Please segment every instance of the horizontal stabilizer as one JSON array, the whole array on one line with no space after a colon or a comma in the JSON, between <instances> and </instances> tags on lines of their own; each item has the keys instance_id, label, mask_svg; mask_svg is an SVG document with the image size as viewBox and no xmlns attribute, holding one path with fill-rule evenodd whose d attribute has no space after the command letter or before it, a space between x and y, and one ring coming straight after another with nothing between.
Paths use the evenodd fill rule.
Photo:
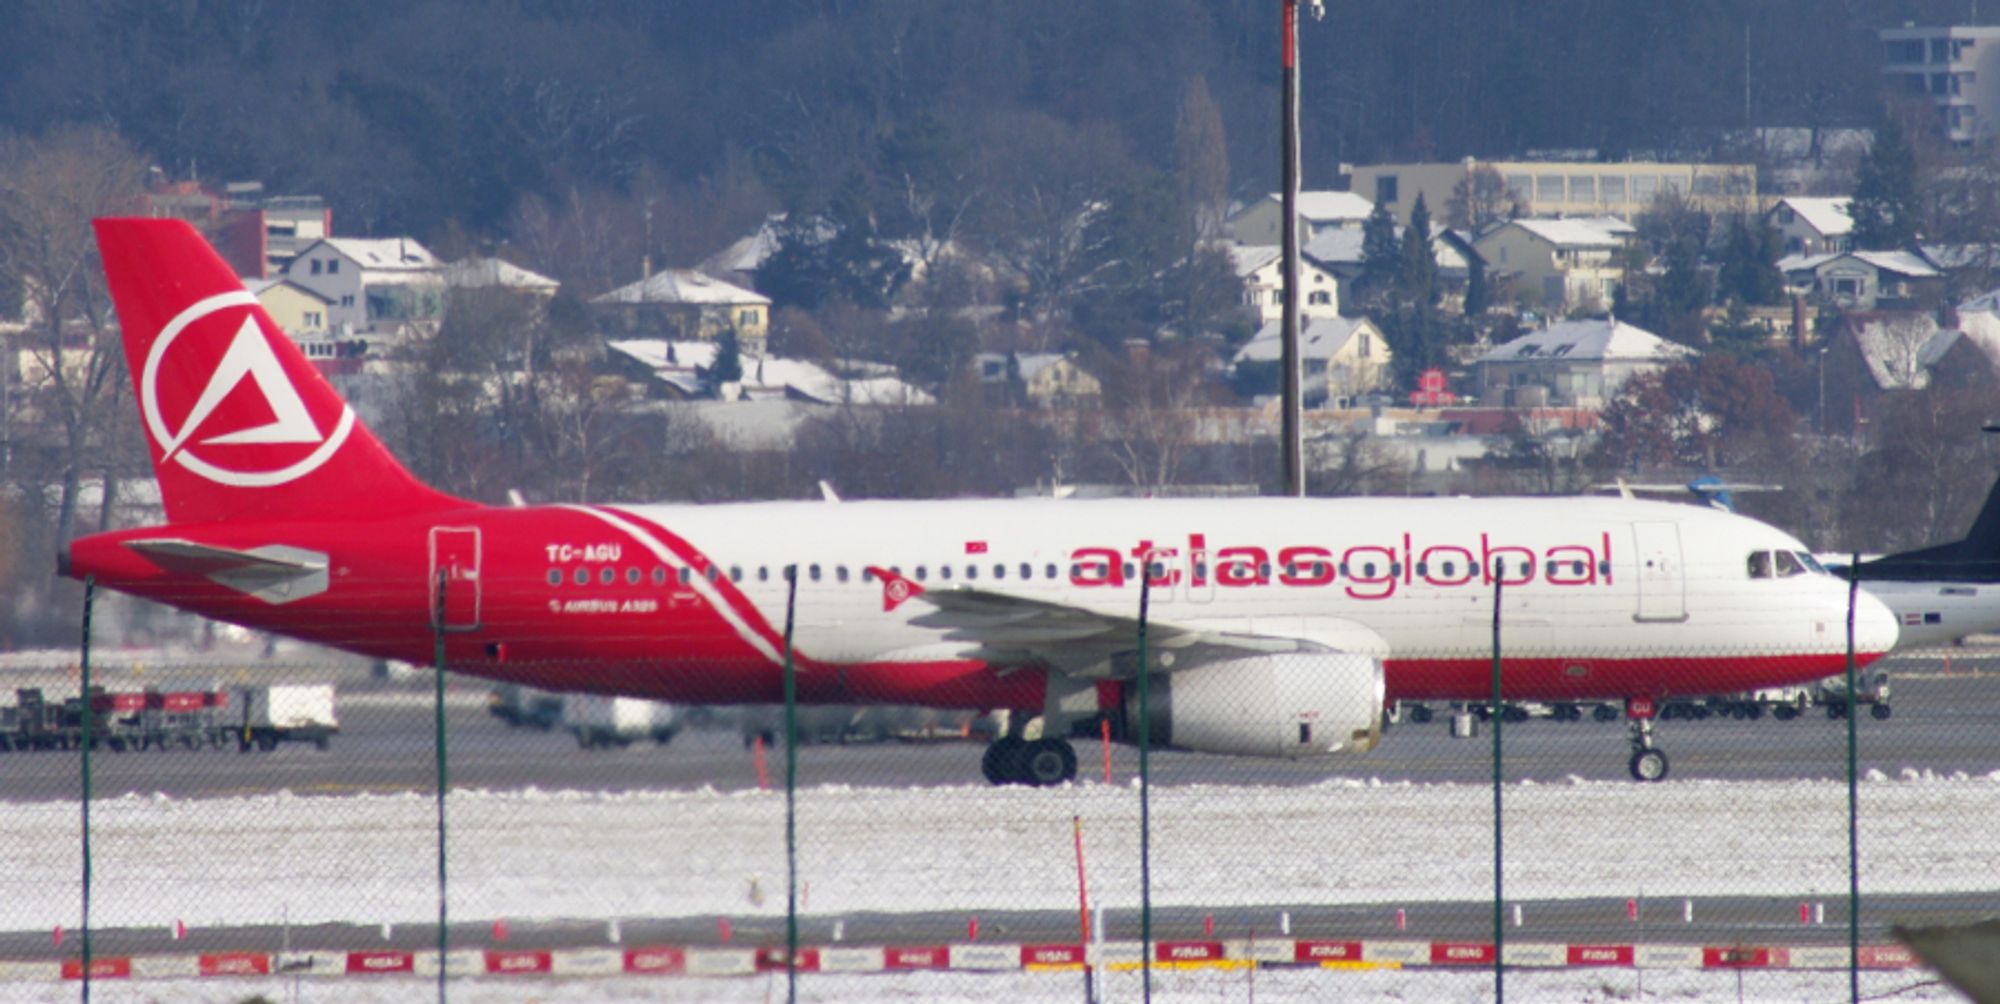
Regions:
<instances>
[{"instance_id":1,"label":"horizontal stabilizer","mask_svg":"<svg viewBox=\"0 0 2000 1004\"><path fill-rule=\"evenodd\" d=\"M324 553L281 545L267 545L249 549L235 549L177 538L128 539L124 545L168 571L202 576L219 584L274 604L283 604L327 591L329 558Z\"/></svg>"}]
</instances>

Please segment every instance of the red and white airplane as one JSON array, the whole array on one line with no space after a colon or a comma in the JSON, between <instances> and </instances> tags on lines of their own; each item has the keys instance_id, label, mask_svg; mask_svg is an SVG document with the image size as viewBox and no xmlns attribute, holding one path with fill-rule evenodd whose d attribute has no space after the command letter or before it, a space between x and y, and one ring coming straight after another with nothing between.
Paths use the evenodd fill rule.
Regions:
<instances>
[{"instance_id":1,"label":"red and white airplane","mask_svg":"<svg viewBox=\"0 0 2000 1004\"><path fill-rule=\"evenodd\" d=\"M440 632L450 670L553 689L620 693L690 703L769 703L781 699L787 569L797 569L795 656L800 701L1013 709L1015 722L1045 716L1044 738L1002 737L984 755L991 782L1058 783L1076 772L1068 725L1103 714L1127 736L1135 730L1141 576L1150 604L1146 666L1154 742L1201 751L1286 758L1369 750L1378 740L1385 699L1489 700L1495 585L1502 586L1504 694L1508 700L1625 699L1631 726L1633 776L1657 781L1668 766L1650 731L1653 700L1815 680L1844 668L1848 587L1828 574L1752 577L1756 561L1805 554L1797 539L1754 520L1702 507L1621 499L1409 498L1056 501L784 502L720 505L559 505L494 508L437 493L402 468L191 227L174 220L119 220L95 222L169 524L76 539L64 556L64 574L216 618L378 657L429 663ZM1856 655L1864 664L1892 648L1898 627L1883 605L1865 596L1854 614Z\"/></svg>"}]
</instances>

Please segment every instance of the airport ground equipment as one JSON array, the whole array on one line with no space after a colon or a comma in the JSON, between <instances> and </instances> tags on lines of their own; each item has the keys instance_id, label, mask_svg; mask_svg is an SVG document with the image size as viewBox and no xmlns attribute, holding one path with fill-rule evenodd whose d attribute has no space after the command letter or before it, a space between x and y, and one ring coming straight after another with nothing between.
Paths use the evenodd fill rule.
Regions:
<instances>
[{"instance_id":1,"label":"airport ground equipment","mask_svg":"<svg viewBox=\"0 0 2000 1004\"><path fill-rule=\"evenodd\" d=\"M322 751L329 747L331 737L340 731L335 709L335 691L331 684L244 685L233 690L241 708L233 727L239 750L247 752L252 746L267 752L286 742L309 742Z\"/></svg>"},{"instance_id":2,"label":"airport ground equipment","mask_svg":"<svg viewBox=\"0 0 2000 1004\"><path fill-rule=\"evenodd\" d=\"M673 705L637 698L574 693L562 695L561 721L565 728L576 736L579 746L585 749L598 749L629 746L634 740L649 739L663 745L671 741L679 727L679 712Z\"/></svg>"},{"instance_id":3,"label":"airport ground equipment","mask_svg":"<svg viewBox=\"0 0 2000 1004\"><path fill-rule=\"evenodd\" d=\"M562 719L563 695L517 684L500 684L490 692L488 708L489 713L510 726L535 728L544 731L552 730Z\"/></svg>"}]
</instances>

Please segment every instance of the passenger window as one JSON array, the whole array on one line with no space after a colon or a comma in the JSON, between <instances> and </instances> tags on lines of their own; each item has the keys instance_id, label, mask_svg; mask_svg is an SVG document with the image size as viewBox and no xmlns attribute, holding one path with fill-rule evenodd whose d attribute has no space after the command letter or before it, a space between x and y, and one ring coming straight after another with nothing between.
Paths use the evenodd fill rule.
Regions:
<instances>
[{"instance_id":1,"label":"passenger window","mask_svg":"<svg viewBox=\"0 0 2000 1004\"><path fill-rule=\"evenodd\" d=\"M1748 559L1748 576L1753 579L1763 579L1772 577L1770 552L1752 552Z\"/></svg>"},{"instance_id":2,"label":"passenger window","mask_svg":"<svg viewBox=\"0 0 2000 1004\"><path fill-rule=\"evenodd\" d=\"M610 567L606 567L601 570L599 578L602 585L611 585L615 582L616 574L616 570Z\"/></svg>"},{"instance_id":3,"label":"passenger window","mask_svg":"<svg viewBox=\"0 0 2000 1004\"><path fill-rule=\"evenodd\" d=\"M917 581L924 581L927 577L926 566L920 565L915 568L914 576Z\"/></svg>"},{"instance_id":4,"label":"passenger window","mask_svg":"<svg viewBox=\"0 0 2000 1004\"><path fill-rule=\"evenodd\" d=\"M952 576L952 567L948 565L940 566L940 575L941 579L949 580Z\"/></svg>"},{"instance_id":5,"label":"passenger window","mask_svg":"<svg viewBox=\"0 0 2000 1004\"><path fill-rule=\"evenodd\" d=\"M965 577L969 580L973 580L977 578L978 568L974 565L968 565L965 571Z\"/></svg>"},{"instance_id":6,"label":"passenger window","mask_svg":"<svg viewBox=\"0 0 2000 1004\"><path fill-rule=\"evenodd\" d=\"M1049 563L1045 565L1045 577L1052 580L1058 578L1058 566L1054 563Z\"/></svg>"},{"instance_id":7,"label":"passenger window","mask_svg":"<svg viewBox=\"0 0 2000 1004\"><path fill-rule=\"evenodd\" d=\"M993 577L996 579L1005 579L1006 570L1004 565L996 563L993 567Z\"/></svg>"},{"instance_id":8,"label":"passenger window","mask_svg":"<svg viewBox=\"0 0 2000 1004\"><path fill-rule=\"evenodd\" d=\"M849 574L848 569L843 565L835 567L835 576L837 581L841 583L846 583L849 579Z\"/></svg>"},{"instance_id":9,"label":"passenger window","mask_svg":"<svg viewBox=\"0 0 2000 1004\"><path fill-rule=\"evenodd\" d=\"M558 569L550 569L547 574L547 578L549 586L558 586L562 584L562 572Z\"/></svg>"},{"instance_id":10,"label":"passenger window","mask_svg":"<svg viewBox=\"0 0 2000 1004\"><path fill-rule=\"evenodd\" d=\"M691 572L690 568L684 566L678 569L677 577L680 584L688 584L691 580Z\"/></svg>"},{"instance_id":11,"label":"passenger window","mask_svg":"<svg viewBox=\"0 0 2000 1004\"><path fill-rule=\"evenodd\" d=\"M758 566L757 571L757 578L759 582L764 582L768 581L768 575L769 571L768 566Z\"/></svg>"},{"instance_id":12,"label":"passenger window","mask_svg":"<svg viewBox=\"0 0 2000 1004\"><path fill-rule=\"evenodd\" d=\"M821 566L815 563L809 566L809 576L812 581L816 582L821 580L822 573Z\"/></svg>"},{"instance_id":13,"label":"passenger window","mask_svg":"<svg viewBox=\"0 0 2000 1004\"><path fill-rule=\"evenodd\" d=\"M1031 580L1033 577L1032 565L1024 562L1020 566L1019 570L1020 576L1023 580Z\"/></svg>"},{"instance_id":14,"label":"passenger window","mask_svg":"<svg viewBox=\"0 0 2000 1004\"><path fill-rule=\"evenodd\" d=\"M577 568L573 574L573 580L575 584L579 586L588 585L590 580L588 570L583 568Z\"/></svg>"},{"instance_id":15,"label":"passenger window","mask_svg":"<svg viewBox=\"0 0 2000 1004\"><path fill-rule=\"evenodd\" d=\"M743 577L741 567L739 566L731 566L729 573L729 577L732 582L741 582Z\"/></svg>"},{"instance_id":16,"label":"passenger window","mask_svg":"<svg viewBox=\"0 0 2000 1004\"><path fill-rule=\"evenodd\" d=\"M629 567L626 572L626 580L628 585L639 585L642 580L642 571L636 567Z\"/></svg>"},{"instance_id":17,"label":"passenger window","mask_svg":"<svg viewBox=\"0 0 2000 1004\"><path fill-rule=\"evenodd\" d=\"M656 586L664 586L667 577L666 570L663 566L656 566L652 571L651 576L652 584Z\"/></svg>"}]
</instances>

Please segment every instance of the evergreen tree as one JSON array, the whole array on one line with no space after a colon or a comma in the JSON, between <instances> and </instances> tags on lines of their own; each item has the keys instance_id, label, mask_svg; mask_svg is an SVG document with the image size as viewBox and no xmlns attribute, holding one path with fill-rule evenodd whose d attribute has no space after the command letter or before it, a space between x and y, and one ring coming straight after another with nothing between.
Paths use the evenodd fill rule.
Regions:
<instances>
[{"instance_id":1,"label":"evergreen tree","mask_svg":"<svg viewBox=\"0 0 2000 1004\"><path fill-rule=\"evenodd\" d=\"M1363 254L1361 272L1357 284L1365 295L1378 294L1392 283L1400 272L1402 265L1402 247L1396 235L1395 223L1385 203L1378 202L1364 224Z\"/></svg>"},{"instance_id":2,"label":"evergreen tree","mask_svg":"<svg viewBox=\"0 0 2000 1004\"><path fill-rule=\"evenodd\" d=\"M719 335L716 355L707 375L711 394L719 394L722 384L740 381L743 377L740 344L736 331L732 327L723 329Z\"/></svg>"},{"instance_id":3,"label":"evergreen tree","mask_svg":"<svg viewBox=\"0 0 2000 1004\"><path fill-rule=\"evenodd\" d=\"M1774 229L1760 222L1753 225L1747 218L1739 217L1732 223L1718 275L1718 296L1748 305L1776 305L1784 300L1784 280L1775 263L1780 251L1779 236Z\"/></svg>"},{"instance_id":4,"label":"evergreen tree","mask_svg":"<svg viewBox=\"0 0 2000 1004\"><path fill-rule=\"evenodd\" d=\"M1468 256L1468 279L1464 301L1464 312L1467 317L1479 317L1485 313L1489 305L1490 297L1484 261L1476 253Z\"/></svg>"},{"instance_id":5,"label":"evergreen tree","mask_svg":"<svg viewBox=\"0 0 2000 1004\"><path fill-rule=\"evenodd\" d=\"M1420 192L1411 211L1410 223L1403 236L1396 288L1397 297L1401 301L1426 307L1436 304L1439 296L1436 262L1430 238L1430 217L1424 198Z\"/></svg>"},{"instance_id":6,"label":"evergreen tree","mask_svg":"<svg viewBox=\"0 0 2000 1004\"><path fill-rule=\"evenodd\" d=\"M1876 128L1873 142L1858 165L1856 186L1850 209L1853 225L1852 236L1857 249L1890 250L1906 248L1916 243L1920 216L1915 153L1894 114L1885 110Z\"/></svg>"}]
</instances>

